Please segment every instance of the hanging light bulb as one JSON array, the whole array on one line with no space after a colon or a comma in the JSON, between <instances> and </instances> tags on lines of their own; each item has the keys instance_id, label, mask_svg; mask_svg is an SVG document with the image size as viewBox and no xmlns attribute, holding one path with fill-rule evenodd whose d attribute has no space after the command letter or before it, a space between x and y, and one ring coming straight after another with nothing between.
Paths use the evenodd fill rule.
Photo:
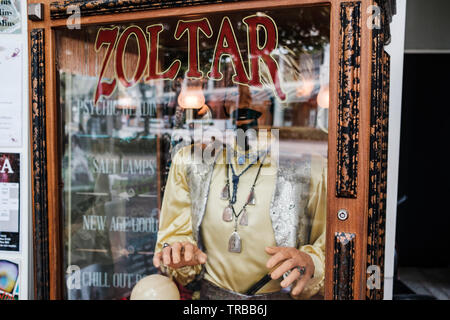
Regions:
<instances>
[{"instance_id":1,"label":"hanging light bulb","mask_svg":"<svg viewBox=\"0 0 450 320\"><path fill-rule=\"evenodd\" d=\"M203 107L205 103L205 97L203 93L203 91L201 87L186 87L182 89L180 94L178 98L178 102L180 106L184 109L199 109Z\"/></svg>"},{"instance_id":2,"label":"hanging light bulb","mask_svg":"<svg viewBox=\"0 0 450 320\"><path fill-rule=\"evenodd\" d=\"M329 107L329 84L325 84L327 85L322 85L317 98L317 103L319 107L326 109L330 108Z\"/></svg>"},{"instance_id":3,"label":"hanging light bulb","mask_svg":"<svg viewBox=\"0 0 450 320\"><path fill-rule=\"evenodd\" d=\"M311 79L307 79L302 82L302 85L296 88L296 96L299 97L305 97L305 98L309 97L314 89L315 85L314 81Z\"/></svg>"},{"instance_id":4,"label":"hanging light bulb","mask_svg":"<svg viewBox=\"0 0 450 320\"><path fill-rule=\"evenodd\" d=\"M203 91L201 87L186 86L182 88L182 89L178 98L178 104L184 109L186 109L186 122L192 122L193 118L193 110L202 108L205 104L205 97Z\"/></svg>"},{"instance_id":5,"label":"hanging light bulb","mask_svg":"<svg viewBox=\"0 0 450 320\"><path fill-rule=\"evenodd\" d=\"M133 100L130 96L122 96L118 99L117 103L118 101L117 109L136 109L136 107Z\"/></svg>"},{"instance_id":6,"label":"hanging light bulb","mask_svg":"<svg viewBox=\"0 0 450 320\"><path fill-rule=\"evenodd\" d=\"M317 97L317 102L318 106L317 113L317 127L323 131L327 133L328 133L328 122L329 100L329 84L326 84L321 86L319 93Z\"/></svg>"}]
</instances>

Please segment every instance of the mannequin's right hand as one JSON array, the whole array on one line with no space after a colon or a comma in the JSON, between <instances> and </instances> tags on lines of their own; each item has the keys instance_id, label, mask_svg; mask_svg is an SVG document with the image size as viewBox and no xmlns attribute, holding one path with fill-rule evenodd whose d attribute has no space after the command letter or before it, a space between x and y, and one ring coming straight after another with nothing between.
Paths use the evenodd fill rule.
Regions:
<instances>
[{"instance_id":1,"label":"mannequin's right hand","mask_svg":"<svg viewBox=\"0 0 450 320\"><path fill-rule=\"evenodd\" d=\"M153 258L153 263L156 268L159 268L162 264L168 267L175 269L181 268L185 266L193 266L203 264L205 264L207 259L207 255L203 252L195 245L189 242L177 242L168 247L163 248L163 250L155 254Z\"/></svg>"}]
</instances>

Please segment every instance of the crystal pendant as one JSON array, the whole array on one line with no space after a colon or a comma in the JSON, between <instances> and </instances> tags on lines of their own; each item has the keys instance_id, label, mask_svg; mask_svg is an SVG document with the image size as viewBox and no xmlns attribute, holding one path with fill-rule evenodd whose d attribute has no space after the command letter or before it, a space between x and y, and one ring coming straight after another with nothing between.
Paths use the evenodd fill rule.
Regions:
<instances>
[{"instance_id":1,"label":"crystal pendant","mask_svg":"<svg viewBox=\"0 0 450 320\"><path fill-rule=\"evenodd\" d=\"M229 252L238 253L242 252L241 251L241 240L239 234L235 231L234 231L231 236L229 240L228 248Z\"/></svg>"},{"instance_id":2,"label":"crystal pendant","mask_svg":"<svg viewBox=\"0 0 450 320\"><path fill-rule=\"evenodd\" d=\"M223 212L223 220L226 222L231 222L233 217L233 212L231 207L229 206L225 208Z\"/></svg>"},{"instance_id":3,"label":"crystal pendant","mask_svg":"<svg viewBox=\"0 0 450 320\"><path fill-rule=\"evenodd\" d=\"M241 155L238 157L238 164L241 165L245 164L245 156Z\"/></svg>"},{"instance_id":4,"label":"crystal pendant","mask_svg":"<svg viewBox=\"0 0 450 320\"><path fill-rule=\"evenodd\" d=\"M242 214L241 213L240 223L238 223L242 226L248 226L248 214L246 209L244 207Z\"/></svg>"},{"instance_id":5,"label":"crystal pendant","mask_svg":"<svg viewBox=\"0 0 450 320\"><path fill-rule=\"evenodd\" d=\"M256 200L254 190L252 189L248 197L247 201L248 205L256 205Z\"/></svg>"},{"instance_id":6,"label":"crystal pendant","mask_svg":"<svg viewBox=\"0 0 450 320\"><path fill-rule=\"evenodd\" d=\"M221 193L221 199L224 200L229 200L229 184L227 183L223 189Z\"/></svg>"}]
</instances>

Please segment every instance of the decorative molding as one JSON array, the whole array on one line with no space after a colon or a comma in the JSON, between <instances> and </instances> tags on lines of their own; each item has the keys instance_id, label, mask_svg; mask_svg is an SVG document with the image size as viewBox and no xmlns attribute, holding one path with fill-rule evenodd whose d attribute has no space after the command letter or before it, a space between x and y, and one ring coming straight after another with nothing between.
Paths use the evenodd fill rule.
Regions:
<instances>
[{"instance_id":1,"label":"decorative molding","mask_svg":"<svg viewBox=\"0 0 450 320\"><path fill-rule=\"evenodd\" d=\"M30 34L31 58L31 94L32 136L33 190L34 254L35 288L35 298L41 300L49 299L49 262L48 229L47 190L46 124L45 120L46 116L45 85L45 57L44 52L45 48L44 29L33 29Z\"/></svg>"},{"instance_id":2,"label":"decorative molding","mask_svg":"<svg viewBox=\"0 0 450 320\"><path fill-rule=\"evenodd\" d=\"M355 241L356 235L348 233L335 233L334 250L333 279L333 300L353 300L354 296L354 292L353 289L355 273L354 267L355 253Z\"/></svg>"},{"instance_id":3,"label":"decorative molding","mask_svg":"<svg viewBox=\"0 0 450 320\"><path fill-rule=\"evenodd\" d=\"M383 21L381 25L383 35L384 33L384 38L383 40L385 45L389 44L391 40L390 23L392 22L392 18L396 13L396 0L377 0L376 3L381 9L381 16L382 16L384 21Z\"/></svg>"},{"instance_id":4,"label":"decorative molding","mask_svg":"<svg viewBox=\"0 0 450 320\"><path fill-rule=\"evenodd\" d=\"M73 12L74 8L79 8L81 16L86 16L112 14L150 10L200 5L207 4L213 4L240 1L238 0L161 0L157 1L153 0L63 0L50 3L50 15L51 19L59 19L68 18Z\"/></svg>"},{"instance_id":5,"label":"decorative molding","mask_svg":"<svg viewBox=\"0 0 450 320\"><path fill-rule=\"evenodd\" d=\"M336 196L343 198L357 198L357 192L358 159L359 125L360 91L361 35L361 2L346 2L341 4L341 8L340 19L341 23L339 57L339 92L337 142L337 167Z\"/></svg>"},{"instance_id":6,"label":"decorative molding","mask_svg":"<svg viewBox=\"0 0 450 320\"><path fill-rule=\"evenodd\" d=\"M388 36L386 28L374 29L372 33L372 65L371 88L371 113L370 136L369 190L367 248L367 267L372 266L379 266L381 283L380 289L366 289L366 298L370 300L382 300L383 296L385 240L386 208L387 182L388 127L389 113L390 56L385 52L384 47ZM381 24L384 25L387 18L385 11L382 11L381 20Z\"/></svg>"}]
</instances>

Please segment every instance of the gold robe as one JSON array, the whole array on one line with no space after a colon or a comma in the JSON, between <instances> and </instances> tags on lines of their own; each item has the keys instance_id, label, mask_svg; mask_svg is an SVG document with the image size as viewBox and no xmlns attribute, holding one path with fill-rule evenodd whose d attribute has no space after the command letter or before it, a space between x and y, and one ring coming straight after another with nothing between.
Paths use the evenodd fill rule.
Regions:
<instances>
[{"instance_id":1,"label":"gold robe","mask_svg":"<svg viewBox=\"0 0 450 320\"><path fill-rule=\"evenodd\" d=\"M309 156L307 161L298 163L298 167L287 173L280 179L280 168L267 158L262 167L260 176L255 187L256 205L247 207L249 221L248 226L238 226L238 232L242 240L242 253L232 253L228 251L228 240L234 229L234 222L226 222L221 219L223 210L229 202L221 199L220 195L226 180L226 164L216 164L212 168L196 166L192 170L191 147L185 147L175 155L168 177L160 217L160 224L155 252L160 252L164 243L173 243L179 241L188 241L197 245L206 252L208 258L205 266L186 267L168 271L177 281L184 285L192 281L200 274L207 280L220 287L237 292L243 293L268 272L266 264L270 256L263 250L268 246L294 246L310 255L315 265L315 274L299 297L294 298L307 299L318 294L323 294L325 258L325 238L327 171L326 160L316 155ZM240 179L235 208L237 214L244 204L260 164L256 164L245 173ZM257 293L277 292L281 289L281 280L272 280ZM249 163L239 167L232 158L238 175ZM294 180L298 175L304 190L300 190ZM199 231L195 232L196 226L200 226ZM280 162L279 166L287 165Z\"/></svg>"}]
</instances>

